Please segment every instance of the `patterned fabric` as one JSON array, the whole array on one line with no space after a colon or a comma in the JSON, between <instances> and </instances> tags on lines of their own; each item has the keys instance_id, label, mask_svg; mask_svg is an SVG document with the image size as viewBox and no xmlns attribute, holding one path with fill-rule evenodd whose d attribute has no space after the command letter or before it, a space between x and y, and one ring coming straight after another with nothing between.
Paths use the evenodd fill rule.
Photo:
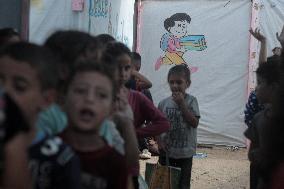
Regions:
<instances>
[{"instance_id":1,"label":"patterned fabric","mask_svg":"<svg viewBox=\"0 0 284 189\"><path fill-rule=\"evenodd\" d=\"M259 103L257 99L257 97L255 91L252 91L249 96L248 102L247 102L245 111L244 112L245 115L244 120L247 125L247 126L251 126L252 122L252 120L255 114L262 110L264 110L264 105L260 104Z\"/></svg>"}]
</instances>

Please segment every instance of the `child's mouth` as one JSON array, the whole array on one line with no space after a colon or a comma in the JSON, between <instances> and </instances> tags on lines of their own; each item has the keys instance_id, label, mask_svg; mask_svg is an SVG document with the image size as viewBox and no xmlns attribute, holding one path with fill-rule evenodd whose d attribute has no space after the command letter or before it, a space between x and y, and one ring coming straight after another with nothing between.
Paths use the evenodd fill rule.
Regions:
<instances>
[{"instance_id":1,"label":"child's mouth","mask_svg":"<svg viewBox=\"0 0 284 189\"><path fill-rule=\"evenodd\" d=\"M85 122L88 122L93 120L95 116L95 114L91 109L86 108L82 109L79 113L80 113L79 116L80 114L80 119Z\"/></svg>"}]
</instances>

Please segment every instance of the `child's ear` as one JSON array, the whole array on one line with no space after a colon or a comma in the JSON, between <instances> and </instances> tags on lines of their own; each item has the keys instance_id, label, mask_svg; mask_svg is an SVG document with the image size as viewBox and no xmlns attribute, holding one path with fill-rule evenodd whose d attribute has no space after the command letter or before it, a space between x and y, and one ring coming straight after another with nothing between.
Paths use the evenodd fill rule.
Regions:
<instances>
[{"instance_id":1,"label":"child's ear","mask_svg":"<svg viewBox=\"0 0 284 189\"><path fill-rule=\"evenodd\" d=\"M187 88L189 88L191 84L191 80L189 81L187 81Z\"/></svg>"},{"instance_id":2,"label":"child's ear","mask_svg":"<svg viewBox=\"0 0 284 189\"><path fill-rule=\"evenodd\" d=\"M46 108L56 101L57 95L57 93L55 89L50 89L43 92L43 102L41 108L41 109L45 109Z\"/></svg>"}]
</instances>

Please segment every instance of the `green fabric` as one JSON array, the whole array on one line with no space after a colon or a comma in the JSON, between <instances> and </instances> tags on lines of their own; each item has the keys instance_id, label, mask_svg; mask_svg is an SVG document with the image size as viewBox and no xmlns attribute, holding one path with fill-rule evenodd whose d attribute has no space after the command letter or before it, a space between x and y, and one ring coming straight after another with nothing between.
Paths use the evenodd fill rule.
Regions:
<instances>
[{"instance_id":1,"label":"green fabric","mask_svg":"<svg viewBox=\"0 0 284 189\"><path fill-rule=\"evenodd\" d=\"M52 104L50 107L40 113L39 118L36 125L39 133L42 132L50 136L52 136L56 135L65 129L67 125L67 117L66 115L57 104Z\"/></svg>"}]
</instances>

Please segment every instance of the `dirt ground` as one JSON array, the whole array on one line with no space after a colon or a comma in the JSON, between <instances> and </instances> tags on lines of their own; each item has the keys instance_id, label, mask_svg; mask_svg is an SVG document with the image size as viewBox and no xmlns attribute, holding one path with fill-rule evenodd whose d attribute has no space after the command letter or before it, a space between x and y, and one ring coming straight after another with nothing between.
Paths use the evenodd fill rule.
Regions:
<instances>
[{"instance_id":1,"label":"dirt ground","mask_svg":"<svg viewBox=\"0 0 284 189\"><path fill-rule=\"evenodd\" d=\"M197 151L199 153L204 153L208 156L204 158L194 158L193 163L191 183L192 189L249 189L249 162L247 159L247 150L243 148L234 151L225 147L214 147L210 148L198 148ZM145 166L146 162L156 163L158 159L157 157L153 157L148 160L140 160L141 169L141 174L144 178L145 172Z\"/></svg>"}]
</instances>

